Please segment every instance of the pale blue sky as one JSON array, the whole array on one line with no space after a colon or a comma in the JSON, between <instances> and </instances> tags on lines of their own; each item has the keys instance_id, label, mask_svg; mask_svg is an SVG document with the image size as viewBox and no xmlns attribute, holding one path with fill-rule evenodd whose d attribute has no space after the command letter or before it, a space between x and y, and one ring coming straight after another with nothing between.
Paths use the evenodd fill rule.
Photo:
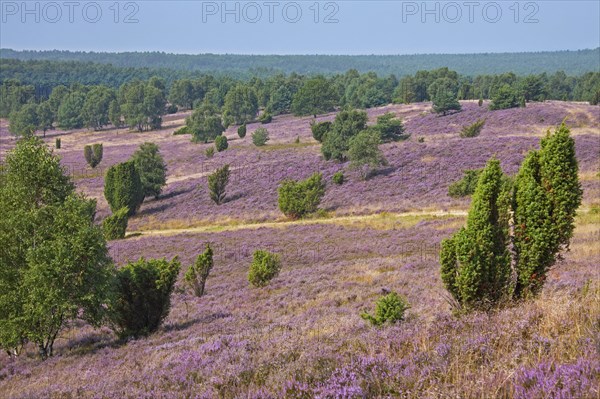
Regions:
<instances>
[{"instance_id":1,"label":"pale blue sky","mask_svg":"<svg viewBox=\"0 0 600 399\"><path fill-rule=\"evenodd\" d=\"M454 2L388 1L285 1L227 2L226 6L231 13L225 13L221 1L150 1L118 2L112 1L28 2L25 10L21 1L1 0L0 5L0 46L4 48L47 50L53 49L99 51L161 51L177 53L316 54L392 54L532 51L595 48L600 46L600 1L458 1ZM332 23L324 23L325 17L333 12ZM126 16L132 14L132 23L124 23Z\"/></svg>"}]
</instances>

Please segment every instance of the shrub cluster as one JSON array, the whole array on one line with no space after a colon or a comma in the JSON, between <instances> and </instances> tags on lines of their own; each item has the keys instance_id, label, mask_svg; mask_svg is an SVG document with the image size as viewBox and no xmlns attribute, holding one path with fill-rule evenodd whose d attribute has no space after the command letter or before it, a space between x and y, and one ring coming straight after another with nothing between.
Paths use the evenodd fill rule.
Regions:
<instances>
[{"instance_id":1,"label":"shrub cluster","mask_svg":"<svg viewBox=\"0 0 600 399\"><path fill-rule=\"evenodd\" d=\"M345 180L344 174L342 171L338 171L332 176L332 180L334 184L341 185L344 183L344 178Z\"/></svg>"},{"instance_id":2,"label":"shrub cluster","mask_svg":"<svg viewBox=\"0 0 600 399\"><path fill-rule=\"evenodd\" d=\"M271 123L273 118L271 114L269 112L265 112L260 116L259 120L262 124L266 124Z\"/></svg>"},{"instance_id":3,"label":"shrub cluster","mask_svg":"<svg viewBox=\"0 0 600 399\"><path fill-rule=\"evenodd\" d=\"M239 126L237 130L238 135L240 138L244 138L246 136L247 128L246 124L243 124Z\"/></svg>"},{"instance_id":4,"label":"shrub cluster","mask_svg":"<svg viewBox=\"0 0 600 399\"><path fill-rule=\"evenodd\" d=\"M88 165L94 168L100 163L103 157L103 144L95 144L91 145L84 145L84 156Z\"/></svg>"},{"instance_id":5,"label":"shrub cluster","mask_svg":"<svg viewBox=\"0 0 600 399\"><path fill-rule=\"evenodd\" d=\"M313 138L318 142L322 142L325 134L329 131L331 130L332 122L328 121L317 123L313 120L310 125Z\"/></svg>"},{"instance_id":6,"label":"shrub cluster","mask_svg":"<svg viewBox=\"0 0 600 399\"><path fill-rule=\"evenodd\" d=\"M120 209L105 219L102 224L103 233L106 240L112 240L121 239L125 237L125 235L128 223L128 215L129 211L127 207L125 207Z\"/></svg>"},{"instance_id":7,"label":"shrub cluster","mask_svg":"<svg viewBox=\"0 0 600 399\"><path fill-rule=\"evenodd\" d=\"M222 135L215 137L215 147L218 152L221 152L227 149L228 147L228 141L226 136Z\"/></svg>"},{"instance_id":8,"label":"shrub cluster","mask_svg":"<svg viewBox=\"0 0 600 399\"><path fill-rule=\"evenodd\" d=\"M395 292L391 292L377 300L376 304L375 315L372 315L366 312L361 313L361 317L376 326L380 326L386 323L394 324L400 321L404 320L406 310L410 308L407 300L399 295Z\"/></svg>"},{"instance_id":9,"label":"shrub cluster","mask_svg":"<svg viewBox=\"0 0 600 399\"><path fill-rule=\"evenodd\" d=\"M133 161L129 161L117 164L110 167L106 173L104 191L105 197L112 211L115 212L123 208L128 208L128 216L134 215L141 205L144 199L144 193L142 183L138 172Z\"/></svg>"},{"instance_id":10,"label":"shrub cluster","mask_svg":"<svg viewBox=\"0 0 600 399\"><path fill-rule=\"evenodd\" d=\"M214 156L215 148L211 146L212 147L208 147L205 151L205 154L207 158L212 158Z\"/></svg>"},{"instance_id":11,"label":"shrub cluster","mask_svg":"<svg viewBox=\"0 0 600 399\"><path fill-rule=\"evenodd\" d=\"M205 252L199 255L198 256L194 264L189 267L185 275L185 281L190 286L197 297L200 297L204 295L206 281L213 266L213 251L209 244L207 244Z\"/></svg>"},{"instance_id":12,"label":"shrub cluster","mask_svg":"<svg viewBox=\"0 0 600 399\"><path fill-rule=\"evenodd\" d=\"M485 119L480 119L470 125L466 126L462 128L460 133L460 137L465 138L469 138L479 136L480 133L485 123Z\"/></svg>"},{"instance_id":13,"label":"shrub cluster","mask_svg":"<svg viewBox=\"0 0 600 399\"><path fill-rule=\"evenodd\" d=\"M116 276L115 299L112 305L111 314L111 319L114 330L119 337L123 339L130 337L136 338L148 335L156 331L169 312L171 294L181 266L176 256L170 262L164 259L154 259L146 260L142 258L134 263L130 263L118 270Z\"/></svg>"},{"instance_id":14,"label":"shrub cluster","mask_svg":"<svg viewBox=\"0 0 600 399\"><path fill-rule=\"evenodd\" d=\"M462 179L451 184L448 190L448 195L452 197L461 197L468 196L473 194L477 185L478 180L481 173L482 169L477 169L475 170L464 170L464 175Z\"/></svg>"},{"instance_id":15,"label":"shrub cluster","mask_svg":"<svg viewBox=\"0 0 600 399\"><path fill-rule=\"evenodd\" d=\"M230 172L228 163L221 168L217 169L215 172L208 176L208 186L210 194L210 198L218 205L222 204L224 202L226 195L226 187L229 181Z\"/></svg>"},{"instance_id":16,"label":"shrub cluster","mask_svg":"<svg viewBox=\"0 0 600 399\"><path fill-rule=\"evenodd\" d=\"M256 250L253 255L253 260L250 266L248 277L249 282L256 287L261 287L267 285L269 281L279 274L281 267L280 255L263 250Z\"/></svg>"},{"instance_id":17,"label":"shrub cluster","mask_svg":"<svg viewBox=\"0 0 600 399\"><path fill-rule=\"evenodd\" d=\"M569 135L569 129L563 124L552 134L542 139L540 151L531 151L526 157L514 181L503 175L499 160L491 159L481 173L473 197L466 225L450 238L443 241L440 254L441 276L446 287L460 306L465 309L493 307L504 301L526 298L538 293L542 288L549 270L555 262L559 251L567 247L573 234L575 213L581 202L582 192L578 177L578 169L573 139Z\"/></svg>"},{"instance_id":18,"label":"shrub cluster","mask_svg":"<svg viewBox=\"0 0 600 399\"><path fill-rule=\"evenodd\" d=\"M325 184L322 180L322 173L316 173L307 179L302 181L297 181L289 179L282 181L278 189L278 202L280 210L288 217L294 219L301 218L316 211L325 192Z\"/></svg>"},{"instance_id":19,"label":"shrub cluster","mask_svg":"<svg viewBox=\"0 0 600 399\"><path fill-rule=\"evenodd\" d=\"M267 129L261 127L261 128L256 129L252 134L252 140L254 145L259 146L257 147L264 146L269 140L269 135Z\"/></svg>"},{"instance_id":20,"label":"shrub cluster","mask_svg":"<svg viewBox=\"0 0 600 399\"><path fill-rule=\"evenodd\" d=\"M192 134L192 133L191 129L187 126L184 126L178 129L173 132L173 135L183 135Z\"/></svg>"}]
</instances>

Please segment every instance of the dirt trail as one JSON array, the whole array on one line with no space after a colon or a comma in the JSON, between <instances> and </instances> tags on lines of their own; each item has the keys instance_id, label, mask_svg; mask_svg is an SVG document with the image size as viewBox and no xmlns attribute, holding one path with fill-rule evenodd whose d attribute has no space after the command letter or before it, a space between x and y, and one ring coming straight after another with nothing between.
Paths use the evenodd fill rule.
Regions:
<instances>
[{"instance_id":1,"label":"dirt trail","mask_svg":"<svg viewBox=\"0 0 600 399\"><path fill-rule=\"evenodd\" d=\"M423 211L414 212L392 213L388 212L354 216L342 216L318 219L273 221L252 223L252 222L236 224L221 224L217 223L205 226L175 229L157 229L136 231L128 232L128 236L165 236L192 233L197 233L221 231L234 231L247 229L270 228L282 228L299 225L309 225L349 223L373 220L384 217L387 218L428 217L467 216L467 211L463 210L451 210L449 211L433 211L429 212Z\"/></svg>"}]
</instances>

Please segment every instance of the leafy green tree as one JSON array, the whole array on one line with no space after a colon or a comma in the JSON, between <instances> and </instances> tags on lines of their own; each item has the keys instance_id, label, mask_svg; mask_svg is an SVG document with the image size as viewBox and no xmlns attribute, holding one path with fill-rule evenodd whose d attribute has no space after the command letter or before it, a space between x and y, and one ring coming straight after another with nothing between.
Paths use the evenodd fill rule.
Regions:
<instances>
[{"instance_id":1,"label":"leafy green tree","mask_svg":"<svg viewBox=\"0 0 600 399\"><path fill-rule=\"evenodd\" d=\"M472 201L467 220L467 226L462 228L451 238L443 241L440 255L441 261L441 277L446 287L459 304L467 309L493 306L505 296L510 274L510 262L507 249L508 239L508 228L505 216L508 212L508 207L503 199L508 196L499 160L491 159L481 173Z\"/></svg>"},{"instance_id":2,"label":"leafy green tree","mask_svg":"<svg viewBox=\"0 0 600 399\"><path fill-rule=\"evenodd\" d=\"M16 136L29 136L33 135L39 126L38 111L38 106L32 103L24 105L21 109L10 114L9 123L9 131Z\"/></svg>"},{"instance_id":3,"label":"leafy green tree","mask_svg":"<svg viewBox=\"0 0 600 399\"><path fill-rule=\"evenodd\" d=\"M9 79L0 85L0 117L8 117L13 113L19 111L23 105L27 104L34 101L35 93L35 87L31 85L23 85L20 81L13 79Z\"/></svg>"},{"instance_id":4,"label":"leafy green tree","mask_svg":"<svg viewBox=\"0 0 600 399\"><path fill-rule=\"evenodd\" d=\"M172 103L184 108L193 109L193 105L195 101L201 97L201 93L197 93L199 92L191 80L188 79L176 80L171 87L169 94L169 101Z\"/></svg>"},{"instance_id":5,"label":"leafy green tree","mask_svg":"<svg viewBox=\"0 0 600 399\"><path fill-rule=\"evenodd\" d=\"M410 104L416 100L415 89L415 81L412 76L408 76L401 79L399 83L393 94L393 100L395 103Z\"/></svg>"},{"instance_id":6,"label":"leafy green tree","mask_svg":"<svg viewBox=\"0 0 600 399\"><path fill-rule=\"evenodd\" d=\"M359 133L355 136L351 138L349 144L348 157L350 161L350 167L354 169L359 169L362 178L367 179L372 172L373 169L387 165L387 161L378 145L381 144L380 133L374 129L368 129Z\"/></svg>"},{"instance_id":7,"label":"leafy green tree","mask_svg":"<svg viewBox=\"0 0 600 399\"><path fill-rule=\"evenodd\" d=\"M171 304L171 296L181 265L176 256L170 262L165 259L154 259L146 260L142 258L134 263L130 263L117 271L115 289L116 295L110 306L112 328L121 339L132 337L137 338L149 335L157 330L169 313Z\"/></svg>"},{"instance_id":8,"label":"leafy green tree","mask_svg":"<svg viewBox=\"0 0 600 399\"><path fill-rule=\"evenodd\" d=\"M122 126L123 125L121 109L118 100L112 100L109 105L108 115L110 122L114 127L118 128Z\"/></svg>"},{"instance_id":9,"label":"leafy green tree","mask_svg":"<svg viewBox=\"0 0 600 399\"><path fill-rule=\"evenodd\" d=\"M268 110L275 115L285 114L291 112L292 104L293 99L297 89L290 85L286 84L282 84L271 94L269 102L267 106Z\"/></svg>"},{"instance_id":10,"label":"leafy green tree","mask_svg":"<svg viewBox=\"0 0 600 399\"><path fill-rule=\"evenodd\" d=\"M281 260L279 255L263 250L256 250L253 255L253 260L249 269L248 279L251 284L256 287L261 287L265 286L274 278L278 275L281 269Z\"/></svg>"},{"instance_id":11,"label":"leafy green tree","mask_svg":"<svg viewBox=\"0 0 600 399\"><path fill-rule=\"evenodd\" d=\"M128 224L128 215L129 211L126 207L120 209L116 212L109 216L103 221L102 225L102 229L106 240L111 240L122 239L125 237L126 231Z\"/></svg>"},{"instance_id":12,"label":"leafy green tree","mask_svg":"<svg viewBox=\"0 0 600 399\"><path fill-rule=\"evenodd\" d=\"M323 76L317 76L306 81L294 96L291 108L295 116L316 115L333 111L339 97L333 85Z\"/></svg>"},{"instance_id":13,"label":"leafy green tree","mask_svg":"<svg viewBox=\"0 0 600 399\"><path fill-rule=\"evenodd\" d=\"M218 112L218 109L213 105L205 103L194 111L193 114L186 119L186 126L192 131L192 140L195 142L207 142L214 139L222 134L226 130L222 122L222 118Z\"/></svg>"},{"instance_id":14,"label":"leafy green tree","mask_svg":"<svg viewBox=\"0 0 600 399\"><path fill-rule=\"evenodd\" d=\"M77 129L84 126L83 115L83 109L85 102L86 95L82 92L78 91L74 91L67 95L59 107L57 115L57 120L58 126L62 129Z\"/></svg>"},{"instance_id":15,"label":"leafy green tree","mask_svg":"<svg viewBox=\"0 0 600 399\"><path fill-rule=\"evenodd\" d=\"M144 199L144 189L138 172L133 161L128 161L111 166L106 173L104 188L104 195L112 211L116 212L122 208L127 207L129 211L128 216L133 216L137 211L141 205Z\"/></svg>"},{"instance_id":16,"label":"leafy green tree","mask_svg":"<svg viewBox=\"0 0 600 399\"><path fill-rule=\"evenodd\" d=\"M229 181L230 174L229 165L227 164L220 168L215 171L215 172L208 176L208 186L210 194L210 198L218 205L222 204L224 202L226 195L226 187Z\"/></svg>"},{"instance_id":17,"label":"leafy green tree","mask_svg":"<svg viewBox=\"0 0 600 399\"><path fill-rule=\"evenodd\" d=\"M130 128L134 128L140 131L160 128L165 110L166 101L163 90L149 82L135 81L124 84L120 89L119 95L121 111L124 117L125 122Z\"/></svg>"},{"instance_id":18,"label":"leafy green tree","mask_svg":"<svg viewBox=\"0 0 600 399\"><path fill-rule=\"evenodd\" d=\"M54 120L54 115L52 111L50 103L48 101L44 101L38 105L37 110L38 125L38 129L42 130L45 138L46 131L52 129Z\"/></svg>"},{"instance_id":19,"label":"leafy green tree","mask_svg":"<svg viewBox=\"0 0 600 399\"><path fill-rule=\"evenodd\" d=\"M428 99L429 98L433 100L437 97L439 93L450 93L453 97L457 98L458 94L458 80L447 77L440 77L442 78L435 79L427 88Z\"/></svg>"},{"instance_id":20,"label":"leafy green tree","mask_svg":"<svg viewBox=\"0 0 600 399\"><path fill-rule=\"evenodd\" d=\"M96 203L75 194L74 187L57 158L38 138L21 139L7 156L0 185L0 293L0 347L16 355L27 341L32 342L38 346L42 359L52 355L54 340L67 324L82 319L96 326L102 321L103 306L107 301L108 288L113 270L101 229L92 223Z\"/></svg>"},{"instance_id":21,"label":"leafy green tree","mask_svg":"<svg viewBox=\"0 0 600 399\"><path fill-rule=\"evenodd\" d=\"M309 214L316 212L323 196L325 193L325 184L322 180L322 173L316 173L307 179L302 181L298 181L287 179L282 181L278 189L278 202L280 210L288 217L294 219L301 218Z\"/></svg>"},{"instance_id":22,"label":"leafy green tree","mask_svg":"<svg viewBox=\"0 0 600 399\"><path fill-rule=\"evenodd\" d=\"M326 133L323 139L321 150L323 155L326 160L333 159L340 161L346 160L349 147L349 140L360 132L366 129L366 124L368 120L366 112L354 110L344 110L337 114L330 131Z\"/></svg>"},{"instance_id":23,"label":"leafy green tree","mask_svg":"<svg viewBox=\"0 0 600 399\"><path fill-rule=\"evenodd\" d=\"M399 295L395 292L391 292L380 298L376 303L375 315L374 316L366 312L362 313L361 317L376 326L380 326L386 323L393 324L398 322L404 320L406 310L410 308L407 300Z\"/></svg>"},{"instance_id":24,"label":"leafy green tree","mask_svg":"<svg viewBox=\"0 0 600 399\"><path fill-rule=\"evenodd\" d=\"M555 264L557 253L568 245L574 229L574 218L582 198L582 192L578 177L578 167L575 154L574 141L569 134L569 130L563 123L551 136L550 132L541 142L541 150L529 152L517 176L514 203L514 238L518 279L514 292L515 297L526 297L539 292L543 286L549 269Z\"/></svg>"},{"instance_id":25,"label":"leafy green tree","mask_svg":"<svg viewBox=\"0 0 600 399\"><path fill-rule=\"evenodd\" d=\"M84 145L84 157L86 161L90 167L94 168L102 161L103 155L103 144L94 144L92 145Z\"/></svg>"},{"instance_id":26,"label":"leafy green tree","mask_svg":"<svg viewBox=\"0 0 600 399\"><path fill-rule=\"evenodd\" d=\"M166 177L167 167L158 147L155 143L145 142L140 147L132 156L132 160L139 175L142 187L144 197L151 197L158 198L163 188L166 184Z\"/></svg>"},{"instance_id":27,"label":"leafy green tree","mask_svg":"<svg viewBox=\"0 0 600 399\"><path fill-rule=\"evenodd\" d=\"M192 289L197 297L202 297L204 293L206 281L213 266L213 251L209 244L207 244L204 253L200 254L193 265L191 265L185 274L185 281Z\"/></svg>"},{"instance_id":28,"label":"leafy green tree","mask_svg":"<svg viewBox=\"0 0 600 399\"><path fill-rule=\"evenodd\" d=\"M450 91L441 89L437 93L433 99L433 111L438 114L442 114L443 117L450 111L461 111L461 106L457 99L456 95Z\"/></svg>"},{"instance_id":29,"label":"leafy green tree","mask_svg":"<svg viewBox=\"0 0 600 399\"><path fill-rule=\"evenodd\" d=\"M404 134L404 126L402 120L396 117L394 113L389 112L377 118L377 123L374 128L379 131L381 138L382 142L398 141L406 138L409 136Z\"/></svg>"},{"instance_id":30,"label":"leafy green tree","mask_svg":"<svg viewBox=\"0 0 600 399\"><path fill-rule=\"evenodd\" d=\"M222 135L221 136L217 136L215 139L215 147L219 153L227 149L228 148L228 144L227 137Z\"/></svg>"},{"instance_id":31,"label":"leafy green tree","mask_svg":"<svg viewBox=\"0 0 600 399\"><path fill-rule=\"evenodd\" d=\"M504 85L498 89L492 97L489 107L490 110L498 110L503 109L516 108L520 106L519 96L517 92L510 85Z\"/></svg>"},{"instance_id":32,"label":"leafy green tree","mask_svg":"<svg viewBox=\"0 0 600 399\"><path fill-rule=\"evenodd\" d=\"M252 120L255 118L258 112L258 99L254 90L250 87L241 84L236 86L227 93L225 100L223 111L226 120L230 118L235 124L240 125Z\"/></svg>"},{"instance_id":33,"label":"leafy green tree","mask_svg":"<svg viewBox=\"0 0 600 399\"><path fill-rule=\"evenodd\" d=\"M55 119L56 120L60 106L70 93L70 90L66 86L62 85L58 85L52 89L52 91L48 99L50 105Z\"/></svg>"},{"instance_id":34,"label":"leafy green tree","mask_svg":"<svg viewBox=\"0 0 600 399\"><path fill-rule=\"evenodd\" d=\"M87 93L84 105L82 111L82 115L83 121L86 127L98 130L109 123L110 119L109 115L110 105L116 98L114 91L104 86L95 86Z\"/></svg>"},{"instance_id":35,"label":"leafy green tree","mask_svg":"<svg viewBox=\"0 0 600 399\"><path fill-rule=\"evenodd\" d=\"M528 75L522 79L519 85L520 87L520 91L526 101L544 101L546 96L544 84L544 80L541 76L535 75Z\"/></svg>"},{"instance_id":36,"label":"leafy green tree","mask_svg":"<svg viewBox=\"0 0 600 399\"><path fill-rule=\"evenodd\" d=\"M267 129L261 127L261 128L256 129L251 135L253 144L258 147L264 146L270 139L269 134Z\"/></svg>"}]
</instances>

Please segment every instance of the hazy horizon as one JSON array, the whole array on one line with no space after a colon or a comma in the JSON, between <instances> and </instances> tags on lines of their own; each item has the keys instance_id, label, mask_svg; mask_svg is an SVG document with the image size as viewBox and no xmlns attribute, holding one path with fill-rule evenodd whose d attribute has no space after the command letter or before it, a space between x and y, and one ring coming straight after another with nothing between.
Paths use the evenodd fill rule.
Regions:
<instances>
[{"instance_id":1,"label":"hazy horizon","mask_svg":"<svg viewBox=\"0 0 600 399\"><path fill-rule=\"evenodd\" d=\"M600 3L596 1L476 2L351 1L323 2L224 2L202 1L92 2L29 2L1 1L0 47L18 50L60 50L106 52L156 51L177 54L311 55L398 55L503 53L593 49L600 47Z\"/></svg>"}]
</instances>

